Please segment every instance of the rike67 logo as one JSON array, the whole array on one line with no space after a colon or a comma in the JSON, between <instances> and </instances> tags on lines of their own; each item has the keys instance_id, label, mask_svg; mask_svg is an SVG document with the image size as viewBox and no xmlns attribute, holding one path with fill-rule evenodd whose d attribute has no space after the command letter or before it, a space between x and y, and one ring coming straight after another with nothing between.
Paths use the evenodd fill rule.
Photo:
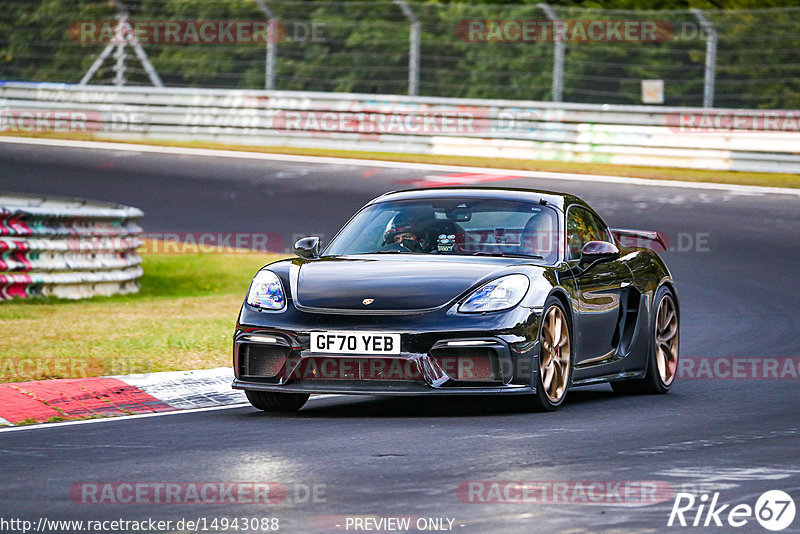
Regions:
<instances>
[{"instance_id":1,"label":"rike67 logo","mask_svg":"<svg viewBox=\"0 0 800 534\"><path fill-rule=\"evenodd\" d=\"M698 498L690 493L679 492L676 495L667 525L669 527L675 526L694 527L724 526L738 528L746 525L754 518L762 527L771 531L782 531L792 524L796 511L794 501L790 495L780 490L771 490L762 494L757 500L754 507L746 503L734 504L720 504L719 499L719 492L715 492L709 499L709 494L703 494Z\"/></svg>"}]
</instances>

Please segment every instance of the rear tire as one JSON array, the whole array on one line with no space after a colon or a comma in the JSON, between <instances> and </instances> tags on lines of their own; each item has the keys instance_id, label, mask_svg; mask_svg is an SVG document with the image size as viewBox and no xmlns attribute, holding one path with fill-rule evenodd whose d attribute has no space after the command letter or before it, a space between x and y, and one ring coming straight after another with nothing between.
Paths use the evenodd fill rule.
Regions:
<instances>
[{"instance_id":1,"label":"rear tire","mask_svg":"<svg viewBox=\"0 0 800 534\"><path fill-rule=\"evenodd\" d=\"M666 286L661 286L656 293L650 343L647 361L647 371L645 377L641 379L620 381L611 383L612 389L619 394L645 395L650 394L664 394L669 391L677 374L679 351L679 313L673 292Z\"/></svg>"},{"instance_id":2,"label":"rear tire","mask_svg":"<svg viewBox=\"0 0 800 534\"><path fill-rule=\"evenodd\" d=\"M260 410L270 412L291 412L299 410L308 400L310 394L284 393L278 393L254 391L245 391L247 397L252 406Z\"/></svg>"},{"instance_id":3,"label":"rear tire","mask_svg":"<svg viewBox=\"0 0 800 534\"><path fill-rule=\"evenodd\" d=\"M521 398L522 410L539 412L554 411L564 403L572 378L571 371L572 364L571 353L571 335L572 331L570 319L559 299L551 296L546 301L539 331L539 348L538 369L536 383L536 393Z\"/></svg>"}]
</instances>

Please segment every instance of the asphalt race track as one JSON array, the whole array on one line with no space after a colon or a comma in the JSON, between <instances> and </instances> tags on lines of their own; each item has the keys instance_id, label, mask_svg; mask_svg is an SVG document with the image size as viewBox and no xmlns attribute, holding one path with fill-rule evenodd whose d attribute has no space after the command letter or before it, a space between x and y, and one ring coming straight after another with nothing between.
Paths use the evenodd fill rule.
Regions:
<instances>
[{"instance_id":1,"label":"asphalt race track","mask_svg":"<svg viewBox=\"0 0 800 534\"><path fill-rule=\"evenodd\" d=\"M296 415L267 415L245 407L78 425L60 425L0 433L0 517L101 520L116 519L278 518L283 532L345 532L347 517L397 517L450 519L455 532L768 532L751 517L744 527L667 527L675 491L719 496L719 504L753 504L763 492L777 488L792 495L800 508L800 379L682 379L666 397L621 397L605 386L571 391L563 409L551 414L515 414L497 400L389 398L325 396L313 399ZM665 231L674 248L665 255L678 285L682 311L681 357L796 358L800 328L800 288L796 279L800 262L800 196L520 178L486 184L570 191L589 201L612 226ZM424 172L376 167L196 157L0 143L0 190L117 201L144 209L145 232L270 232L282 235L286 246L299 235L322 235L324 244L358 207L377 194L426 181ZM239 504L90 505L70 501L70 486L84 482L279 482L288 488L287 500L274 506ZM578 482L653 482L669 490L659 503L562 501L549 503L467 502L459 488L469 481ZM308 499L305 490L316 485L321 494ZM783 532L800 532L799 517ZM697 505L685 517L693 522Z\"/></svg>"}]
</instances>

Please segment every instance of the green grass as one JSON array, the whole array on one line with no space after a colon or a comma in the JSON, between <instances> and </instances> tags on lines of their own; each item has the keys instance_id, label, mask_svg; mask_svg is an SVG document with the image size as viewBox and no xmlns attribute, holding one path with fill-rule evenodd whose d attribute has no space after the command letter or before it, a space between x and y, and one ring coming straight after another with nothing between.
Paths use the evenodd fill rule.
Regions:
<instances>
[{"instance_id":1,"label":"green grass","mask_svg":"<svg viewBox=\"0 0 800 534\"><path fill-rule=\"evenodd\" d=\"M231 337L238 312L251 278L260 267L280 257L276 255L245 253L217 254L143 254L143 274L140 293L74 301L46 298L0 303L0 322L3 326L3 334L0 338L0 383L55 378L70 378L230 366Z\"/></svg>"},{"instance_id":2,"label":"green grass","mask_svg":"<svg viewBox=\"0 0 800 534\"><path fill-rule=\"evenodd\" d=\"M559 172L617 176L666 180L673 180L793 188L800 188L800 175L785 173L765 173L734 171L725 171L605 164L476 157L404 154L307 148L237 145L198 141L181 142L165 140L136 140L126 141L85 134L70 134L6 132L5 135L103 141L149 145L215 149L254 152L333 157L466 166L517 170Z\"/></svg>"},{"instance_id":3,"label":"green grass","mask_svg":"<svg viewBox=\"0 0 800 534\"><path fill-rule=\"evenodd\" d=\"M278 258L279 255L247 253L202 254L143 254L143 266L145 273L141 280L141 287L138 296L125 296L117 298L138 300L143 297L191 297L221 295L236 295L243 298L252 277L262 266Z\"/></svg>"}]
</instances>

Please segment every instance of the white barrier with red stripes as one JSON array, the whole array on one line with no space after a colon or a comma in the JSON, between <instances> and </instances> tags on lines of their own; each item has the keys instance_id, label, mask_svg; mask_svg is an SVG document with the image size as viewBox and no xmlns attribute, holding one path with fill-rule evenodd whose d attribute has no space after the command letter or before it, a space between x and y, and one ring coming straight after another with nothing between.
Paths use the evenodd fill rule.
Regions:
<instances>
[{"instance_id":1,"label":"white barrier with red stripes","mask_svg":"<svg viewBox=\"0 0 800 534\"><path fill-rule=\"evenodd\" d=\"M137 222L144 214L138 209L122 205L75 199L0 193L0 300L41 296L53 296L73 299L138 291L138 278L142 275L141 258L136 250L141 244L139 237L141 230Z\"/></svg>"}]
</instances>

